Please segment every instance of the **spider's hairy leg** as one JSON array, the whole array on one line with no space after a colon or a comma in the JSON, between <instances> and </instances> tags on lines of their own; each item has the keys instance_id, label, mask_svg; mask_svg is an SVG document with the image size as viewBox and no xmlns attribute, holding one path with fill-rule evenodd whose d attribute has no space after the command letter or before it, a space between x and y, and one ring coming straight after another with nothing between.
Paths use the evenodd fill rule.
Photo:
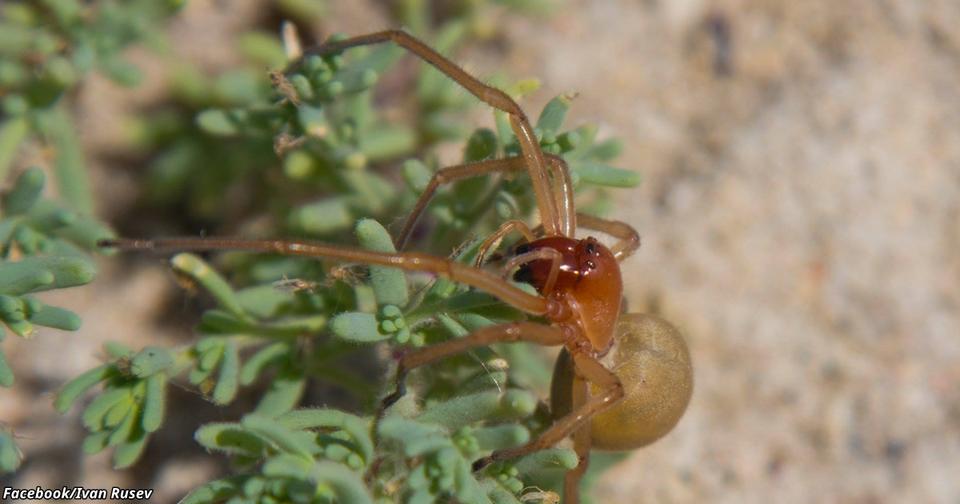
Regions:
<instances>
[{"instance_id":1,"label":"spider's hairy leg","mask_svg":"<svg viewBox=\"0 0 960 504\"><path fill-rule=\"evenodd\" d=\"M100 240L97 246L130 250L175 251L206 251L227 250L272 253L281 255L323 258L373 265L392 267L404 270L431 273L485 291L513 307L532 315L555 316L565 309L559 303L524 291L492 273L448 259L421 253L386 253L345 247L322 243L291 240L265 240L230 238L194 238L130 239L120 238Z\"/></svg>"}]
</instances>

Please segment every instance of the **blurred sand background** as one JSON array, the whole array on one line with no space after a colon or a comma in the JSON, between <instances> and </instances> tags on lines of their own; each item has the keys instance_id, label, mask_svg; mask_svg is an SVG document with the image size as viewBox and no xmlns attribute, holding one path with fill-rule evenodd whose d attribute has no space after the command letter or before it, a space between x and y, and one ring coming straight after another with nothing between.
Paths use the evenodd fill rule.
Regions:
<instances>
[{"instance_id":1,"label":"blurred sand background","mask_svg":"<svg viewBox=\"0 0 960 504\"><path fill-rule=\"evenodd\" d=\"M619 192L616 216L638 227L644 247L625 267L629 304L636 311L658 311L684 329L695 361L696 388L690 409L675 431L655 445L636 452L606 475L594 494L600 503L677 502L960 502L960 31L960 3L955 1L701 0L570 0L550 18L498 17L505 43L464 52L455 58L482 76L504 68L514 77L538 77L544 87L522 104L533 112L558 92L577 91L570 123L600 122L603 134L621 137L627 148L617 164L643 174L642 188ZM86 326L76 335L44 331L29 343L6 341L20 382L0 397L0 407L30 458L15 483L59 486L71 480L93 486L130 483L159 489L155 502L171 501L215 473L209 458L187 440L159 436L147 451L151 461L126 474L110 471L108 457L81 458L77 445L83 433L75 414L63 419L52 411L48 395L68 378L97 363L101 341L172 342L188 337L190 320L176 327L155 320L167 308L157 306L174 287L160 261L130 278L108 259L93 288L47 296L81 313ZM194 0L170 29L175 51L216 71L236 61L230 40L256 16L262 2ZM105 103L120 91L97 79L84 88L80 111L89 155L109 149L119 124L111 116L150 100L155 88ZM378 2L336 2L323 30L358 34L385 26ZM104 216L130 203L122 177L101 176ZM233 416L181 393L199 417L228 419ZM148 77L163 71L142 53Z\"/></svg>"}]
</instances>

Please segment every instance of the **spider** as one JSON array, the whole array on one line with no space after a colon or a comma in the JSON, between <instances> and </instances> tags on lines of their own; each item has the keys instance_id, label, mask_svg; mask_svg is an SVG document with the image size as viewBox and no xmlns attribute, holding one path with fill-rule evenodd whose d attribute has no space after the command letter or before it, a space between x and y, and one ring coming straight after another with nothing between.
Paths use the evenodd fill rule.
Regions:
<instances>
[{"instance_id":1,"label":"spider","mask_svg":"<svg viewBox=\"0 0 960 504\"><path fill-rule=\"evenodd\" d=\"M654 316L621 312L622 284L619 262L633 254L641 244L638 233L628 224L576 213L571 178L563 158L543 153L526 114L508 94L477 79L415 37L401 30L386 30L327 43L305 51L305 55L331 55L356 46L393 42L430 64L484 102L507 113L520 147L521 155L438 169L420 196L395 241L398 253L384 253L305 241L220 238L114 239L100 241L102 247L147 250L243 250L331 259L435 274L489 293L517 309L547 322L519 321L484 327L462 338L442 342L399 356L395 390L383 400L378 417L405 393L405 376L413 369L474 348L500 342L525 342L562 347L551 386L551 408L556 421L536 438L522 446L500 450L477 460L473 468L478 471L492 462L509 459L550 447L570 436L580 463L564 477L565 502L575 504L579 499L579 482L587 467L590 449L629 450L651 443L672 429L684 412L692 394L692 369L687 348L676 328ZM419 218L440 185L487 174L524 172L529 174L541 225L533 230L520 220L509 220L482 242L473 266L426 254L402 251ZM524 240L504 266L505 273L534 286L538 294L530 293L482 267L485 256L509 233L519 233ZM609 248L593 237L575 238L577 226L609 235L618 241Z\"/></svg>"}]
</instances>

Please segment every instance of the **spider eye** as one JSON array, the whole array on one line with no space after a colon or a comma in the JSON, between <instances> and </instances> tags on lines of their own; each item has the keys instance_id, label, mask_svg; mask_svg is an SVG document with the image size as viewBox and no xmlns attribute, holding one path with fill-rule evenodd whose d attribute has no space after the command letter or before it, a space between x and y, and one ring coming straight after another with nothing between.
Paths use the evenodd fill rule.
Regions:
<instances>
[{"instance_id":1,"label":"spider eye","mask_svg":"<svg viewBox=\"0 0 960 504\"><path fill-rule=\"evenodd\" d=\"M587 242L585 247L587 255L591 255L595 256L598 255L596 244L591 240Z\"/></svg>"}]
</instances>

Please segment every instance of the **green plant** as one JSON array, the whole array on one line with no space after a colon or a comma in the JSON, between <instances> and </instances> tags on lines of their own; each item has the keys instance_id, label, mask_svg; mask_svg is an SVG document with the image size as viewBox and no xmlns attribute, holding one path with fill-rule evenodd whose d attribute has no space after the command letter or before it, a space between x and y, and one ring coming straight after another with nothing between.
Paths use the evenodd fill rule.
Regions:
<instances>
[{"instance_id":1,"label":"green plant","mask_svg":"<svg viewBox=\"0 0 960 504\"><path fill-rule=\"evenodd\" d=\"M456 338L485 325L524 317L491 297L453 283L381 268L338 267L303 259L265 255L226 254L213 265L192 254L178 254L170 261L174 270L203 288L216 305L203 313L196 341L182 346L134 349L108 344L109 361L66 384L54 401L58 411L67 411L91 389L101 387L81 415L89 434L82 445L87 454L113 448L114 467L127 467L141 457L151 435L175 412L166 407L166 389L172 380L188 384L217 404L230 404L241 394L260 394L257 407L237 421L202 425L193 436L204 448L230 456L234 474L195 489L185 502L435 502L446 498L464 502L519 502L532 486L556 488L550 480L576 465L577 457L567 448L550 449L473 474L470 462L490 450L522 443L551 421L539 402L551 375L538 349L523 345L503 345L452 358L417 372L411 379L411 393L372 431L372 415L385 384L350 369L375 357L372 348L394 349ZM388 231L379 222L404 213L440 164L432 149L440 142L463 142L463 161L476 161L517 153L517 144L503 114L494 113L494 129L466 130L462 117L474 101L434 70L424 66L416 75L416 92L396 106L410 110L408 121L388 120L373 95L376 83L401 54L389 46L287 63L283 45L268 38L254 36L246 47L252 59L289 69L266 76L244 69L228 72L208 86L186 67L176 77L177 106L140 126L137 147L157 155L145 188L156 208L185 207L194 219L254 235L312 236L352 244L343 232L352 228L360 246L379 251L394 250ZM436 196L429 211L435 230L410 246L471 262L479 241L506 218L527 218L534 205L526 179L485 177L460 183ZM635 186L636 174L606 165L620 150L616 140L596 141L596 127L562 128L572 97L560 96L547 103L535 125L544 150L565 157L573 171L581 208L602 213L601 188ZM425 2L409 1L399 3L398 15L443 51L451 51L473 34L486 2L463 2L463 10L434 28ZM311 381L324 381L350 391L358 407L352 412L303 406L304 390ZM87 246L105 233L98 229L74 240L69 223L57 228L32 227L57 246ZM239 188L252 203L234 214L223 215L225 188ZM502 86L515 96L534 89L528 82ZM0 437L0 461L6 460L8 443ZM22 199L19 181L7 200ZM378 376L384 374L384 359L374 359ZM401 166L402 188L390 180Z\"/></svg>"},{"instance_id":2,"label":"green plant","mask_svg":"<svg viewBox=\"0 0 960 504\"><path fill-rule=\"evenodd\" d=\"M0 320L12 333L27 339L34 334L36 325L72 331L80 328L80 317L68 310L43 303L34 293L86 284L92 280L95 270L89 254L98 240L112 235L107 227L93 218L93 198L77 135L69 112L70 96L90 71L99 71L119 83L135 85L140 73L120 56L123 49L133 42L155 37L151 24L175 11L177 2L134 1L128 2L101 1L95 5L72 0L45 0L32 2L4 2L0 7L0 179L5 179L23 151L37 146L51 153L49 171L54 174L60 202L43 197L47 174L36 166L20 173L2 197L0 228ZM13 432L5 428L0 433L0 472L11 472L20 465L21 453L14 443ZM0 387L11 387L15 378L0 347ZM7 332L0 329L0 342Z\"/></svg>"}]
</instances>

